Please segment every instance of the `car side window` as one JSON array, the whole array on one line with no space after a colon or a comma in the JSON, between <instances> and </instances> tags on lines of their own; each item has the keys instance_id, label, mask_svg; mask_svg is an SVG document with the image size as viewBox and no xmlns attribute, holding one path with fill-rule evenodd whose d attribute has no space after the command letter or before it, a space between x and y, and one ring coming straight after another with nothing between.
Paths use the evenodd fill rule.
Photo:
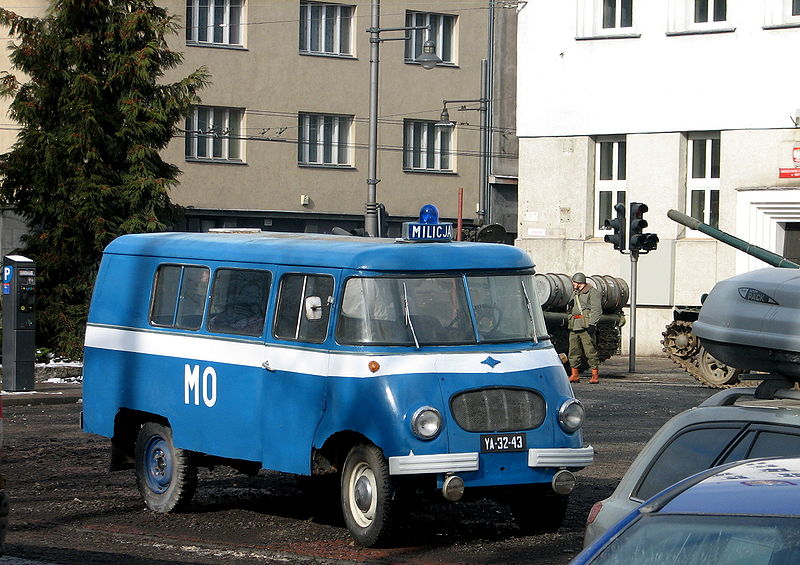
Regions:
<instances>
[{"instance_id":1,"label":"car side window","mask_svg":"<svg viewBox=\"0 0 800 565\"><path fill-rule=\"evenodd\" d=\"M201 266L175 265L161 265L156 273L150 315L150 321L153 325L193 330L201 328L206 299L208 293L209 269Z\"/></svg>"},{"instance_id":2,"label":"car side window","mask_svg":"<svg viewBox=\"0 0 800 565\"><path fill-rule=\"evenodd\" d=\"M334 286L332 277L320 275L298 274L289 274L282 276L275 318L274 333L275 337L286 340L316 343L322 343L326 339Z\"/></svg>"},{"instance_id":3,"label":"car side window","mask_svg":"<svg viewBox=\"0 0 800 565\"><path fill-rule=\"evenodd\" d=\"M800 435L766 431L760 431L757 436L749 453L746 458L753 458L777 456L795 456L800 455Z\"/></svg>"},{"instance_id":4,"label":"car side window","mask_svg":"<svg viewBox=\"0 0 800 565\"><path fill-rule=\"evenodd\" d=\"M209 315L208 330L213 332L245 335L250 336L262 336L271 279L270 271L231 269L218 269L216 273L212 289Z\"/></svg>"},{"instance_id":5,"label":"car side window","mask_svg":"<svg viewBox=\"0 0 800 565\"><path fill-rule=\"evenodd\" d=\"M645 500L667 487L697 472L711 467L726 447L741 430L741 426L731 427L718 427L708 428L696 428L685 430L674 437L661 451L647 470L632 494L634 498Z\"/></svg>"}]
</instances>

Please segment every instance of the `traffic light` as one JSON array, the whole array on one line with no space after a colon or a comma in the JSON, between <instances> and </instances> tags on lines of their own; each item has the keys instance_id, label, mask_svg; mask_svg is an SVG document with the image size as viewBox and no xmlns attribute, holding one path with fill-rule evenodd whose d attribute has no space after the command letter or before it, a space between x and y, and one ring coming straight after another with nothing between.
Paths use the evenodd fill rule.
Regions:
<instances>
[{"instance_id":1,"label":"traffic light","mask_svg":"<svg viewBox=\"0 0 800 565\"><path fill-rule=\"evenodd\" d=\"M649 223L643 218L644 213L648 211L648 207L645 203L631 202L630 207L630 220L629 249L632 251L644 251L645 253L656 249L659 241L657 234L644 232Z\"/></svg>"},{"instance_id":2,"label":"traffic light","mask_svg":"<svg viewBox=\"0 0 800 565\"><path fill-rule=\"evenodd\" d=\"M626 248L626 233L625 210L625 206L621 203L617 203L614 207L616 214L616 218L612 219L605 219L604 224L604 229L613 229L614 233L610 234L604 236L604 241L613 244L614 249L622 251Z\"/></svg>"}]
</instances>

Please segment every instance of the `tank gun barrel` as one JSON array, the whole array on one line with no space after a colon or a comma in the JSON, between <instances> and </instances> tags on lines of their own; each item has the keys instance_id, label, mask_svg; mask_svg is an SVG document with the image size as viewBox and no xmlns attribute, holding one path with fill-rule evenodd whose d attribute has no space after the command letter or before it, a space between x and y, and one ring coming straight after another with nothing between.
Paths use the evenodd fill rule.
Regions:
<instances>
[{"instance_id":1,"label":"tank gun barrel","mask_svg":"<svg viewBox=\"0 0 800 565\"><path fill-rule=\"evenodd\" d=\"M674 221L690 228L706 234L720 241L759 259L775 267L793 268L800 269L800 265L766 249L749 243L741 239L723 231L715 228L683 213L673 209L667 212L668 217Z\"/></svg>"}]
</instances>

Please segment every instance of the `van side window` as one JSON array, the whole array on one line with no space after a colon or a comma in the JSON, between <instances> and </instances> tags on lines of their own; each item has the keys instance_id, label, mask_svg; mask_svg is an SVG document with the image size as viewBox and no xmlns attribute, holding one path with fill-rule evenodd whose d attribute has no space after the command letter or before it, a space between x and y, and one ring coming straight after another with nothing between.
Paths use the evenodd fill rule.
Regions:
<instances>
[{"instance_id":1,"label":"van side window","mask_svg":"<svg viewBox=\"0 0 800 565\"><path fill-rule=\"evenodd\" d=\"M209 269L205 267L178 265L161 265L156 273L153 298L150 315L150 323L154 325L183 329L196 330L201 328L206 298L208 293Z\"/></svg>"},{"instance_id":2,"label":"van side window","mask_svg":"<svg viewBox=\"0 0 800 565\"><path fill-rule=\"evenodd\" d=\"M262 335L272 274L268 271L229 269L218 269L216 273L212 290L209 314L208 330L219 333L228 333L255 336Z\"/></svg>"},{"instance_id":3,"label":"van side window","mask_svg":"<svg viewBox=\"0 0 800 565\"><path fill-rule=\"evenodd\" d=\"M327 330L333 291L333 278L329 276L297 274L288 274L282 278L278 301L274 333L276 338L288 340L316 343L322 343L327 338Z\"/></svg>"}]
</instances>

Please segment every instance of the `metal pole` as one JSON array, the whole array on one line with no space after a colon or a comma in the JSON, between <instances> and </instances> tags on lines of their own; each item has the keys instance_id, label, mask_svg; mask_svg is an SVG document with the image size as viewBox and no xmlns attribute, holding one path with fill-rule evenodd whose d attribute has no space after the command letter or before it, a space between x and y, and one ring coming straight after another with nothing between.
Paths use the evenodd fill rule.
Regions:
<instances>
[{"instance_id":1,"label":"metal pole","mask_svg":"<svg viewBox=\"0 0 800 565\"><path fill-rule=\"evenodd\" d=\"M377 176L378 112L379 49L380 45L379 29L380 23L380 0L371 0L370 56L370 96L369 119L369 151L367 189L367 200L365 206L365 233L371 237L376 237L378 232L377 211L377 184L379 180Z\"/></svg>"},{"instance_id":2,"label":"metal pole","mask_svg":"<svg viewBox=\"0 0 800 565\"><path fill-rule=\"evenodd\" d=\"M487 109L488 103L488 61L484 58L481 62L481 94L480 111L481 115L480 132L480 164L479 175L480 179L479 190L479 198L478 225L485 225L487 218L488 184L487 174L488 146L488 113Z\"/></svg>"},{"instance_id":3,"label":"metal pole","mask_svg":"<svg viewBox=\"0 0 800 565\"><path fill-rule=\"evenodd\" d=\"M637 266L639 254L637 250L631 250L630 254L631 264L631 284L630 317L631 319L629 327L630 336L629 337L629 373L635 373L635 349L636 327L637 290Z\"/></svg>"}]
</instances>

